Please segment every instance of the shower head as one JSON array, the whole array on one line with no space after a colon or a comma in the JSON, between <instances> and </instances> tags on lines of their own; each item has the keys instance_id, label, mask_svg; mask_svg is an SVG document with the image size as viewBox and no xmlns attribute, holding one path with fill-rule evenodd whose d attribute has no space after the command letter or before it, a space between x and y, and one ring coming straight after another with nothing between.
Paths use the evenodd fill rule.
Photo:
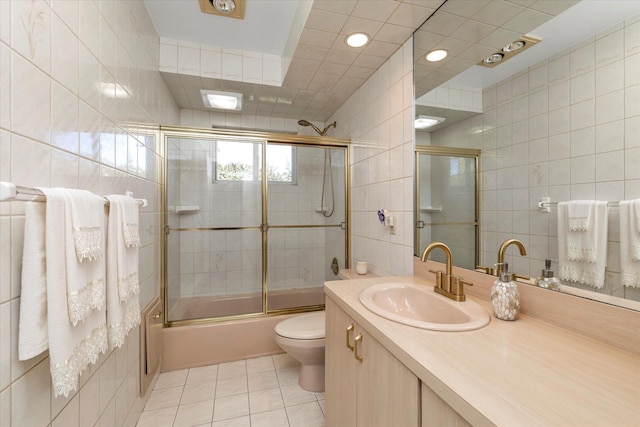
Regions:
<instances>
[{"instance_id":1,"label":"shower head","mask_svg":"<svg viewBox=\"0 0 640 427\"><path fill-rule=\"evenodd\" d=\"M321 136L325 136L328 130L332 127L336 128L336 123L335 121L326 127L322 130L321 130L316 126L310 122L306 120L299 120L298 123L300 126L311 127Z\"/></svg>"}]
</instances>

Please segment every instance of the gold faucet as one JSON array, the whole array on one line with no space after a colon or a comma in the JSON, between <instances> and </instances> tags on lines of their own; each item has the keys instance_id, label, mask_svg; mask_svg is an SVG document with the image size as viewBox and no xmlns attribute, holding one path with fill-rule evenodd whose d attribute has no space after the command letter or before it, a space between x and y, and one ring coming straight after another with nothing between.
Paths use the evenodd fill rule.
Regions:
<instances>
[{"instance_id":1,"label":"gold faucet","mask_svg":"<svg viewBox=\"0 0 640 427\"><path fill-rule=\"evenodd\" d=\"M504 256L507 249L510 245L515 244L519 249L521 257L527 255L526 250L522 242L516 239L508 239L503 242L500 247L498 253L498 262L496 270L496 276L499 276L502 270L504 263ZM524 276L514 275L514 278L530 279Z\"/></svg>"},{"instance_id":2,"label":"gold faucet","mask_svg":"<svg viewBox=\"0 0 640 427\"><path fill-rule=\"evenodd\" d=\"M426 247L421 257L421 262L426 262L428 256L431 251L436 248L440 248L444 251L446 258L446 272L432 270L428 270L436 275L436 285L433 291L456 301L465 301L464 285L472 286L473 284L464 280L462 277L457 277L452 275L452 254L449 248L446 244L438 242L433 242Z\"/></svg>"}]
</instances>

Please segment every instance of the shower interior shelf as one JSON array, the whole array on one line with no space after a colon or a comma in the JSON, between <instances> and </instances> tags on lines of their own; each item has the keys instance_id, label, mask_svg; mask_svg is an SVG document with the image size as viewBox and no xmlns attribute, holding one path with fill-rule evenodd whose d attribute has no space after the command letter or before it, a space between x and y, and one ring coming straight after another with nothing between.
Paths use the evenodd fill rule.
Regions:
<instances>
[{"instance_id":1,"label":"shower interior shelf","mask_svg":"<svg viewBox=\"0 0 640 427\"><path fill-rule=\"evenodd\" d=\"M442 206L424 206L426 207L421 207L420 210L426 212L442 212L443 209Z\"/></svg>"},{"instance_id":2,"label":"shower interior shelf","mask_svg":"<svg viewBox=\"0 0 640 427\"><path fill-rule=\"evenodd\" d=\"M175 206L175 213L180 214L196 213L200 211L200 207L197 205L177 205L179 206Z\"/></svg>"}]
</instances>

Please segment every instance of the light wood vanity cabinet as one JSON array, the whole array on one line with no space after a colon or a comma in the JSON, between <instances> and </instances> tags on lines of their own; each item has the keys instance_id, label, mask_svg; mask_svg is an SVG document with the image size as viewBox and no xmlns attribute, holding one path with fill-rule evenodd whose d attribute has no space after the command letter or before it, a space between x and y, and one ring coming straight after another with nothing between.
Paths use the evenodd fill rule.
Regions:
<instances>
[{"instance_id":1,"label":"light wood vanity cabinet","mask_svg":"<svg viewBox=\"0 0 640 427\"><path fill-rule=\"evenodd\" d=\"M370 427L419 427L420 411L419 379L329 298L326 298L326 352L325 356L326 378L325 391L326 427L351 427L355 426ZM354 349L347 348L347 338ZM356 356L362 357L362 361L357 360ZM355 339L361 336L356 345ZM353 328L347 331L351 324Z\"/></svg>"}]
</instances>

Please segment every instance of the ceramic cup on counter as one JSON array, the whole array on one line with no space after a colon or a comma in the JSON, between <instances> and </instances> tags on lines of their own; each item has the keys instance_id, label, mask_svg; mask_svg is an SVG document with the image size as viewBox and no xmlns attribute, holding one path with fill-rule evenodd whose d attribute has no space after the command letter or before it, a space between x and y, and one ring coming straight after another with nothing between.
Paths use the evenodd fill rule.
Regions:
<instances>
[{"instance_id":1,"label":"ceramic cup on counter","mask_svg":"<svg viewBox=\"0 0 640 427\"><path fill-rule=\"evenodd\" d=\"M367 262L361 261L356 263L356 272L361 275L363 275L367 274L368 270L368 266Z\"/></svg>"}]
</instances>

